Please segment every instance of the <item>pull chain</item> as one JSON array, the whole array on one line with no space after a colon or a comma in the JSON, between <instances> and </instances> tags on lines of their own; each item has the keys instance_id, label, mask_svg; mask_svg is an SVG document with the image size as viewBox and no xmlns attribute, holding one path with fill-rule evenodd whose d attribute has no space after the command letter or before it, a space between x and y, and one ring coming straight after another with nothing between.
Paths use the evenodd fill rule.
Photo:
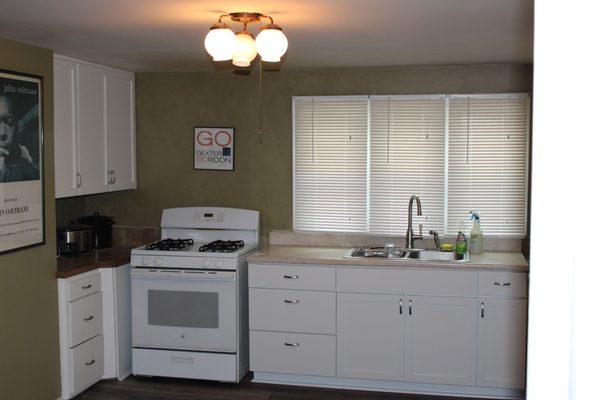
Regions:
<instances>
[{"instance_id":1,"label":"pull chain","mask_svg":"<svg viewBox=\"0 0 600 400\"><path fill-rule=\"evenodd\" d=\"M259 60L259 127L258 131L259 139L259 143L262 144L263 142L263 106L262 83L262 77L263 71L262 64L262 60L263 59Z\"/></svg>"}]
</instances>

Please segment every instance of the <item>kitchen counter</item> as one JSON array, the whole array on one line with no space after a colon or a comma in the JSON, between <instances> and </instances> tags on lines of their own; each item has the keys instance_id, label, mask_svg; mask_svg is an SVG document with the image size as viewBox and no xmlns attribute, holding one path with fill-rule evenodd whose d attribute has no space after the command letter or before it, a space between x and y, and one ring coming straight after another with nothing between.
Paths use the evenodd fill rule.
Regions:
<instances>
[{"instance_id":1,"label":"kitchen counter","mask_svg":"<svg viewBox=\"0 0 600 400\"><path fill-rule=\"evenodd\" d=\"M91 250L87 252L79 254L77 257L69 258L62 256L57 260L57 265L56 278L66 278L70 277L99 268L114 268L129 263L131 250L135 246L116 246L104 249Z\"/></svg>"},{"instance_id":2,"label":"kitchen counter","mask_svg":"<svg viewBox=\"0 0 600 400\"><path fill-rule=\"evenodd\" d=\"M247 258L248 262L268 263L305 264L348 266L374 266L420 268L441 268L464 269L493 270L504 270L522 272L528 272L529 266L523 255L519 252L488 251L478 255L471 255L471 262L453 262L399 259L401 260L393 260L373 258L363 259L358 258L348 259L342 257L352 248L346 247L319 247L301 246L273 245L259 250Z\"/></svg>"}]
</instances>

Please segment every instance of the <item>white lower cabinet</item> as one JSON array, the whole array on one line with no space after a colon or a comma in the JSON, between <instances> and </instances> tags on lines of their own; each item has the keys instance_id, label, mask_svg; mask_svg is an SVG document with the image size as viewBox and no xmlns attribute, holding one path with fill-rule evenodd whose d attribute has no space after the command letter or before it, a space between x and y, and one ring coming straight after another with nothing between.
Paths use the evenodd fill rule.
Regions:
<instances>
[{"instance_id":1,"label":"white lower cabinet","mask_svg":"<svg viewBox=\"0 0 600 400\"><path fill-rule=\"evenodd\" d=\"M514 388L521 389L525 386L526 349L527 301L523 299L480 298L481 313L479 321L478 340L478 365L477 386Z\"/></svg>"},{"instance_id":2,"label":"white lower cabinet","mask_svg":"<svg viewBox=\"0 0 600 400\"><path fill-rule=\"evenodd\" d=\"M406 392L501 398L516 398L524 396L526 342L527 274L514 272L415 268L339 267L316 266L314 271L309 272L310 265L262 264L249 263L250 298L250 369L255 371L255 381ZM331 283L323 285L305 278L318 275L324 277L335 276L335 290ZM294 290L282 290L290 287L284 275L293 276ZM335 326L327 324L328 315L335 315Z\"/></svg>"},{"instance_id":3,"label":"white lower cabinet","mask_svg":"<svg viewBox=\"0 0 600 400\"><path fill-rule=\"evenodd\" d=\"M58 279L60 351L62 399L71 399L79 393L103 378L114 378L123 379L131 373L131 309L130 302L129 265L124 265L117 268L101 268L72 277Z\"/></svg>"},{"instance_id":4,"label":"white lower cabinet","mask_svg":"<svg viewBox=\"0 0 600 400\"><path fill-rule=\"evenodd\" d=\"M407 311L404 299L400 296L345 293L338 293L337 301L337 376L351 378L359 378L393 380L404 380L405 324L404 312Z\"/></svg>"},{"instance_id":5,"label":"white lower cabinet","mask_svg":"<svg viewBox=\"0 0 600 400\"><path fill-rule=\"evenodd\" d=\"M476 365L477 320L476 311L478 302L476 298L464 298L417 296L410 296L408 302L409 311L406 317L406 381L413 382L460 385L475 385Z\"/></svg>"}]
</instances>

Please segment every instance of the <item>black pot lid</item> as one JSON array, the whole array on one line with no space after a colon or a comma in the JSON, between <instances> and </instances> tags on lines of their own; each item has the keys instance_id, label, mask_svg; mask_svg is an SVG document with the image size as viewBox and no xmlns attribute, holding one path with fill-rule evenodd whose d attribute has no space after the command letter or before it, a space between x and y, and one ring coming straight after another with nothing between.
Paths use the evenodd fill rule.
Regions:
<instances>
[{"instance_id":1,"label":"black pot lid","mask_svg":"<svg viewBox=\"0 0 600 400\"><path fill-rule=\"evenodd\" d=\"M112 218L113 217L100 215L98 211L95 211L93 215L81 217L77 220L86 224L104 223L107 223L114 224L114 219Z\"/></svg>"},{"instance_id":2,"label":"black pot lid","mask_svg":"<svg viewBox=\"0 0 600 400\"><path fill-rule=\"evenodd\" d=\"M78 223L72 221L67 225L63 226L59 226L57 229L58 232L68 232L83 231L92 229L93 228L89 225Z\"/></svg>"}]
</instances>

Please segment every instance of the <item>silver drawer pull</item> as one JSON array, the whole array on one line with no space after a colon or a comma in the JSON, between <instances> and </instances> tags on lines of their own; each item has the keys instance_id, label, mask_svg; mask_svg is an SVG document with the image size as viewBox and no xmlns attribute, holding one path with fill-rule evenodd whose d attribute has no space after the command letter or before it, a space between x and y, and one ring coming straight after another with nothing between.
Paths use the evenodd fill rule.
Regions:
<instances>
[{"instance_id":1,"label":"silver drawer pull","mask_svg":"<svg viewBox=\"0 0 600 400\"><path fill-rule=\"evenodd\" d=\"M297 275L284 275L283 277L286 279L299 279L299 276Z\"/></svg>"},{"instance_id":2,"label":"silver drawer pull","mask_svg":"<svg viewBox=\"0 0 600 400\"><path fill-rule=\"evenodd\" d=\"M84 289L88 289L92 287L92 284L87 284L89 285L85 285L80 288Z\"/></svg>"},{"instance_id":3,"label":"silver drawer pull","mask_svg":"<svg viewBox=\"0 0 600 400\"><path fill-rule=\"evenodd\" d=\"M93 319L94 317L95 316L91 315L87 317L84 317L83 320L85 321L89 321Z\"/></svg>"},{"instance_id":4,"label":"silver drawer pull","mask_svg":"<svg viewBox=\"0 0 600 400\"><path fill-rule=\"evenodd\" d=\"M284 345L290 347L296 347L301 346L299 345L301 344L297 343L284 342Z\"/></svg>"},{"instance_id":5,"label":"silver drawer pull","mask_svg":"<svg viewBox=\"0 0 600 400\"><path fill-rule=\"evenodd\" d=\"M290 304L297 304L301 302L298 299L294 300L284 299L284 302Z\"/></svg>"},{"instance_id":6,"label":"silver drawer pull","mask_svg":"<svg viewBox=\"0 0 600 400\"><path fill-rule=\"evenodd\" d=\"M485 318L485 307L484 302L481 302L481 318Z\"/></svg>"},{"instance_id":7,"label":"silver drawer pull","mask_svg":"<svg viewBox=\"0 0 600 400\"><path fill-rule=\"evenodd\" d=\"M512 284L509 282L494 282L494 285L499 286L509 286Z\"/></svg>"},{"instance_id":8,"label":"silver drawer pull","mask_svg":"<svg viewBox=\"0 0 600 400\"><path fill-rule=\"evenodd\" d=\"M95 360L93 359L85 363L86 366L89 366L94 364L95 362Z\"/></svg>"}]
</instances>

